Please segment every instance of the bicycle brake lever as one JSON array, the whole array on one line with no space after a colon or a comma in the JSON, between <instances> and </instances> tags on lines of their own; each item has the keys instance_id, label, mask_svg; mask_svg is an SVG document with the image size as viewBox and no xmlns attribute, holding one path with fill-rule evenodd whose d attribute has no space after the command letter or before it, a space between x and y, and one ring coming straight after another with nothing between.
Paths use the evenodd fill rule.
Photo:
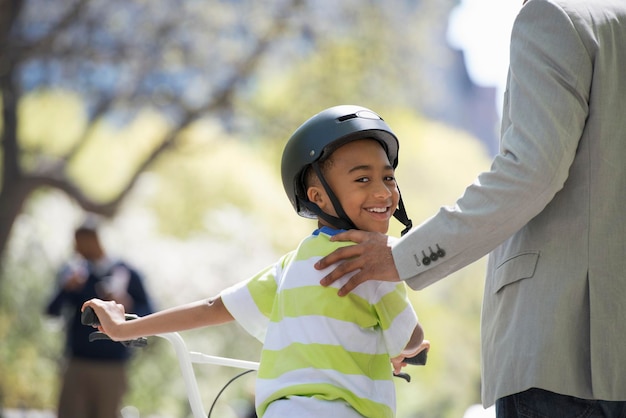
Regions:
<instances>
[{"instance_id":1,"label":"bicycle brake lever","mask_svg":"<svg viewBox=\"0 0 626 418\"><path fill-rule=\"evenodd\" d=\"M411 377L408 373L402 372L401 372L397 374L393 374L394 377L402 378L403 379L410 383L411 379Z\"/></svg>"},{"instance_id":2,"label":"bicycle brake lever","mask_svg":"<svg viewBox=\"0 0 626 418\"><path fill-rule=\"evenodd\" d=\"M143 337L139 337L139 338L131 340L123 341L118 342L122 344L127 347L143 347L147 346L147 338ZM109 336L102 332L97 331L89 334L89 342L100 340L108 340L112 341Z\"/></svg>"}]
</instances>

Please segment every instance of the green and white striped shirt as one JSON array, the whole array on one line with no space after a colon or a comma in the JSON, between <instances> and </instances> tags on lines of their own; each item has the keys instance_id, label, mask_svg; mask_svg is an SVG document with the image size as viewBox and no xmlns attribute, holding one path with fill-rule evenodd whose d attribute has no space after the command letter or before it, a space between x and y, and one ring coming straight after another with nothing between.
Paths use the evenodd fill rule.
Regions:
<instances>
[{"instance_id":1,"label":"green and white striped shirt","mask_svg":"<svg viewBox=\"0 0 626 418\"><path fill-rule=\"evenodd\" d=\"M341 231L324 227L302 241L298 248L282 257L279 261L248 280L224 291L221 295L225 305L234 318L250 333L264 343L257 380L256 395L257 414L261 417L317 417L332 414L333 418L363 417L382 418L395 417L395 394L390 357L400 354L408 342L417 322L417 317L407 297L404 283L369 281L361 284L346 297L338 297L337 291L350 277L345 277L326 288L319 284L320 279L336 266L331 266L325 271L315 270L314 263L337 248L353 244L342 242L331 242L328 237Z\"/></svg>"}]
</instances>

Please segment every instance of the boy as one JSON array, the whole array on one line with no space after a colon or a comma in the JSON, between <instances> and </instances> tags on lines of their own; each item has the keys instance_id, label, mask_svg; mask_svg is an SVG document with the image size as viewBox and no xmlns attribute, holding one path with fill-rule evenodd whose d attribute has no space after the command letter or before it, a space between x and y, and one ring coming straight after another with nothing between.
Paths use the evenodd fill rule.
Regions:
<instances>
[{"instance_id":1,"label":"boy","mask_svg":"<svg viewBox=\"0 0 626 418\"><path fill-rule=\"evenodd\" d=\"M335 106L314 116L297 129L285 147L282 162L282 177L287 195L299 215L318 219L319 229L301 242L298 248L250 279L223 291L217 297L173 308L126 323L121 305L95 300L84 303L94 309L102 324L100 330L116 340L127 340L139 337L223 323L236 320L250 333L264 343L257 380L256 397L257 414L262 418L332 416L340 418L391 417L395 416L395 390L389 365L391 359L395 373L400 371L404 357L411 357L429 347L402 283L374 282L361 287L348 298L337 298L335 290L319 286L319 280L325 273L313 269L314 262L345 243L332 243L329 238L342 230L354 228L386 233L392 215L410 227L394 176L398 153L397 139L385 122L370 110L356 106Z\"/></svg>"}]
</instances>

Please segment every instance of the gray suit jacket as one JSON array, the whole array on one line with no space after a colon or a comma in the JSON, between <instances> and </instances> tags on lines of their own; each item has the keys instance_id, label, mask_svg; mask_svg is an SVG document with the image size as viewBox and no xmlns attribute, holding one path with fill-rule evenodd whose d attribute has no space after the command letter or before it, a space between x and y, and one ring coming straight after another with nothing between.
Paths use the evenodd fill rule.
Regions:
<instances>
[{"instance_id":1,"label":"gray suit jacket","mask_svg":"<svg viewBox=\"0 0 626 418\"><path fill-rule=\"evenodd\" d=\"M452 207L446 207L394 244L392 251L400 275L413 289L421 289L490 252L482 314L483 405L490 406L498 398L534 387L583 398L626 401L626 145L626 0L530 0L521 10L513 26L509 78L505 96L500 151L489 172L481 174Z\"/></svg>"}]
</instances>

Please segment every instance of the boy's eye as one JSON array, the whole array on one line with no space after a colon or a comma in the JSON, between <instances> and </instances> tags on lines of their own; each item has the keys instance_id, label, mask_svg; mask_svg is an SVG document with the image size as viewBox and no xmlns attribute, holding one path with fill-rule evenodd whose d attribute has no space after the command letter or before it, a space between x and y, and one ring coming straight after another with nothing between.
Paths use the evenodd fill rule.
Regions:
<instances>
[{"instance_id":1,"label":"boy's eye","mask_svg":"<svg viewBox=\"0 0 626 418\"><path fill-rule=\"evenodd\" d=\"M360 182L364 183L369 182L372 180L368 177L361 177L355 180L356 182ZM395 180L396 180L394 176L384 176L383 179L383 181L388 182L395 182Z\"/></svg>"}]
</instances>

